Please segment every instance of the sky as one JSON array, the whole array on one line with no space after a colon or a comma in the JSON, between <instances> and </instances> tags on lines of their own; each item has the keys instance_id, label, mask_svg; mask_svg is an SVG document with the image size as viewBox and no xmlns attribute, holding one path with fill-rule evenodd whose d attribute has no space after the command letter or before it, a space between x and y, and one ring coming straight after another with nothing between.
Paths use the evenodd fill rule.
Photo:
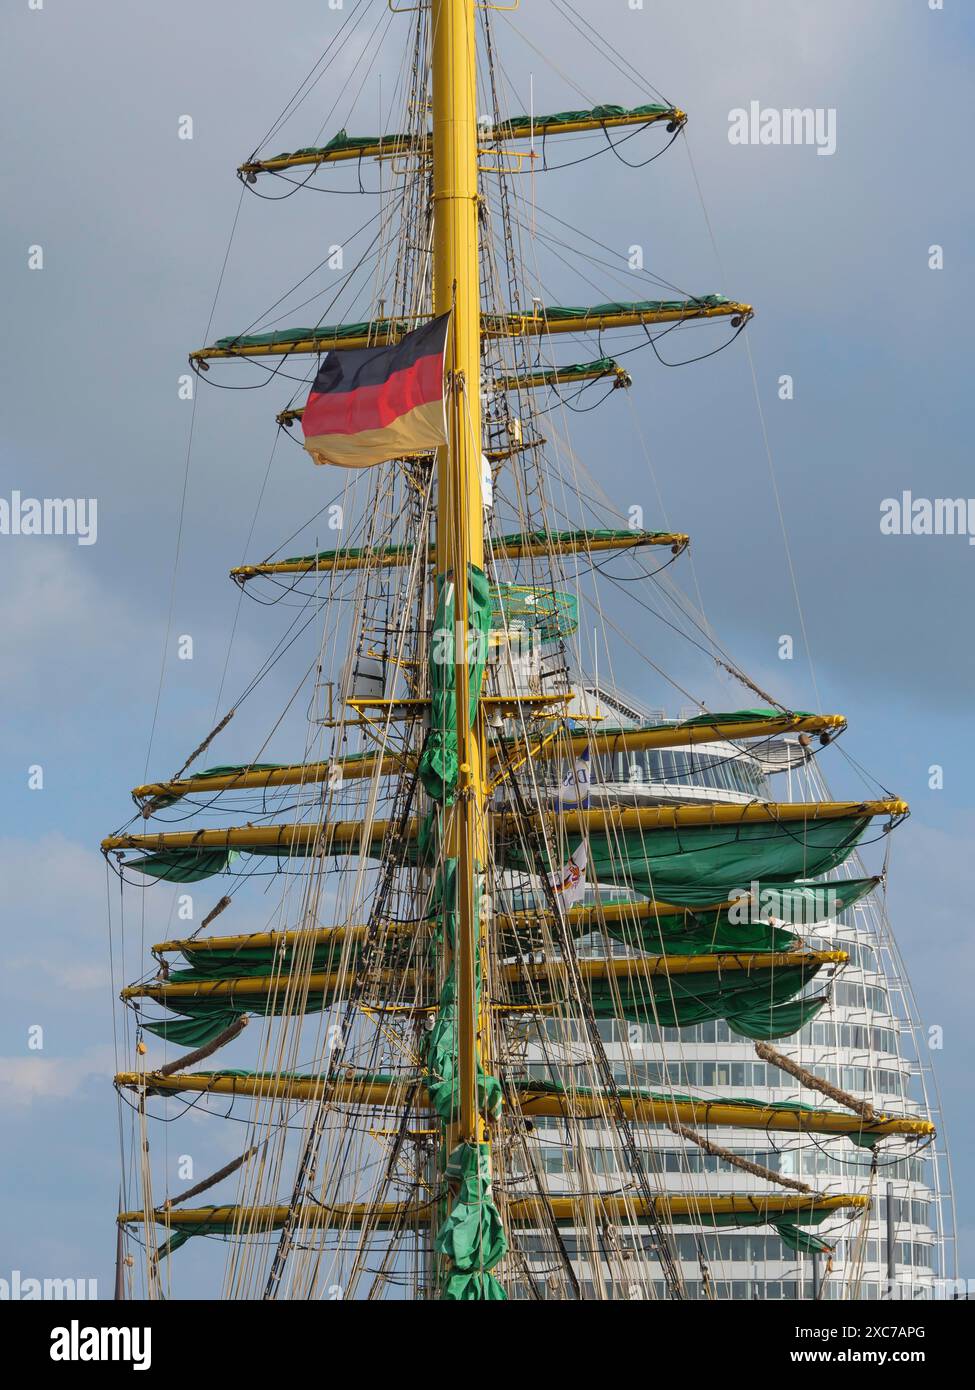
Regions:
<instances>
[{"instance_id":1,"label":"sky","mask_svg":"<svg viewBox=\"0 0 975 1390\"><path fill-rule=\"evenodd\" d=\"M967 906L975 892L975 769L968 723L975 686L970 625L975 554L962 535L882 535L881 504L887 497L968 498L972 487L965 310L972 286L970 136L974 11L959 0L819 0L574 0L651 86L607 62L554 0L527 0L495 24L512 111L641 104L659 91L690 114L685 138L646 167L628 168L611 154L530 178L538 223L614 264L639 244L647 267L683 293L721 292L755 305L757 317L728 351L679 369L633 353L634 390L572 423L575 452L617 505L693 535L691 557L679 578L742 667L786 702L848 715L847 753L913 808L891 845L889 908L925 1026L943 1029L943 1048L932 1053L954 1165L962 1274L975 1276L975 1198L970 1193L973 945ZM259 143L347 14L315 0L171 0L164 8L112 0L10 0L3 10L3 332L0 496L96 498L98 537L0 535L2 593L0 866L7 948L0 994L0 1151L7 1180L0 1215L0 1272L93 1278L111 1292L119 1133L113 1091L113 989L144 970L144 943L172 908L160 896L129 930L124 959L109 960L107 881L97 842L129 816L131 786L179 767L290 621L289 614L239 602L226 570L273 548L332 497L331 483L291 444L271 450L287 384L233 393L200 387L187 470L191 407L178 393L188 351L212 335L242 331L374 212L369 199L304 192L274 203L241 194L234 168ZM359 38L271 143L270 153L349 131L373 131L391 99L407 22L371 0ZM728 113L751 104L835 110L835 153L807 145L731 144ZM540 237L531 252L545 302L586 303L623 295L618 273L553 251ZM247 758L281 704L295 666L286 662L242 713L220 757ZM692 689L727 706L752 702L649 628L631 630ZM649 704L673 706L674 695L621 655L620 679ZM725 340L697 330L663 340L660 354L675 362ZM837 749L823 766L837 795L864 794L854 766ZM194 1117L201 1162L235 1152ZM662 146L653 133L622 147L634 165ZM291 302L330 291L326 267ZM178 635L193 635L194 660L176 660ZM794 660L778 658L783 634L795 637ZM779 398L782 376L793 378L793 400ZM254 385L233 369L220 382Z\"/></svg>"}]
</instances>

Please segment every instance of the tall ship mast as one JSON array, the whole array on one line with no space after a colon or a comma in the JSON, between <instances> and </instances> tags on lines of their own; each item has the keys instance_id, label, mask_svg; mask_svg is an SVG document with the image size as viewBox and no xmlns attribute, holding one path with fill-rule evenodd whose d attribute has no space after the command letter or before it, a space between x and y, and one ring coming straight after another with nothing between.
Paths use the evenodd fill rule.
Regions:
<instances>
[{"instance_id":1,"label":"tall ship mast","mask_svg":"<svg viewBox=\"0 0 975 1390\"><path fill-rule=\"evenodd\" d=\"M478 1300L749 1297L869 1297L915 1247L942 1243L940 1189L923 1175L936 1139L931 1107L868 1067L832 1067L824 1025L854 1051L852 989L871 1010L868 951L893 950L880 928L884 880L856 858L906 818L908 806L882 789L860 800L831 800L819 766L847 725L840 714L796 710L767 693L733 661L671 576L686 560L689 536L614 505L612 458L582 464L563 432L568 414L626 393L635 351L683 347L686 362L732 346L754 314L750 304L715 294L687 295L630 266L628 276L655 291L573 308L549 303L531 263L542 250L564 259L577 239L604 269L606 249L540 211L524 182L643 139L656 157L681 138L687 115L667 100L523 114L511 105L491 7L458 0L391 7L353 4L286 115L299 108L371 13L402 55L392 133L336 134L326 143L272 155L274 130L240 168L241 192L361 194L379 207L361 230L368 243L312 327L281 326L276 306L250 331L209 341L190 355L199 381L294 386L276 421L321 467L323 508L297 534L328 526L332 544L286 542L231 572L243 595L283 609L289 621L239 698L192 738L193 750L174 776L135 787L136 814L101 845L119 880L119 956L132 915L187 924L152 941L152 965L124 986L118 1090L123 1148L117 1296L161 1298L207 1286L217 1298ZM662 662L664 628L740 690L747 707L724 710L688 694ZM688 707L669 715L623 693L614 675L618 651ZM292 688L246 745L236 739L281 661L302 650ZM201 1172L172 1136L187 1126L212 1163ZM729 1046L742 1061L704 1071L708 1040ZM874 1020L864 1048L885 1051ZM213 744L231 761L203 768ZM569 6L588 42L596 31Z\"/></svg>"}]
</instances>

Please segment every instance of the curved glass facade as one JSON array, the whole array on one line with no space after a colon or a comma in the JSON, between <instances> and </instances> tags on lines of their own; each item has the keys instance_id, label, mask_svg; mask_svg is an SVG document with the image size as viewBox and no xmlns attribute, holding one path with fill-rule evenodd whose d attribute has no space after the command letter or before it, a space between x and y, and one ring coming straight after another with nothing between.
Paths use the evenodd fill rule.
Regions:
<instances>
[{"instance_id":1,"label":"curved glass facade","mask_svg":"<svg viewBox=\"0 0 975 1390\"><path fill-rule=\"evenodd\" d=\"M671 788L675 786L699 793L704 789L741 794L750 798L770 799L768 780L754 761L741 755L729 745L714 744L687 748L679 748L620 753L611 758L603 759L598 769L599 780L613 783Z\"/></svg>"},{"instance_id":2,"label":"curved glass facade","mask_svg":"<svg viewBox=\"0 0 975 1390\"><path fill-rule=\"evenodd\" d=\"M724 1230L680 1228L673 1233L688 1298L774 1299L876 1299L888 1296L888 1268L893 1268L896 1298L940 1296L953 1273L954 1255L947 1162L941 1136L927 1146L891 1138L871 1150L842 1137L721 1129L706 1138L783 1178L801 1181L817 1194L867 1193L872 1202L866 1215L837 1214L816 1230L836 1250L832 1258L797 1253L772 1229ZM831 1083L890 1112L915 1114L940 1122L929 1057L921 1043L909 987L878 893L873 893L833 920L801 933L811 947L846 950L850 963L829 980L818 977L814 992L828 994L821 1012L798 1035L774 1043L778 1052ZM800 1084L793 1076L757 1056L754 1044L718 1021L687 1028L650 1028L607 1018L598 1024L617 1081L709 1097L747 1097L762 1102L798 1101L836 1108L834 1102ZM680 786L690 801L722 791L729 799L830 800L815 760L769 779L756 759L729 744L615 757L610 766L593 770L593 797L622 800L635 783L671 802ZM658 1127L642 1126L636 1131L658 1185L665 1190L716 1194L786 1190ZM596 1121L577 1123L571 1132L559 1119L536 1125L541 1165L553 1193L584 1168L588 1180L612 1189L628 1180L620 1148ZM549 1079L573 1065L572 1032L558 1024L560 1062L553 1066L554 1033L524 1056L529 1073ZM584 1297L631 1297L602 1271L579 1265ZM582 954L618 952L618 944L593 936L580 944ZM859 878L867 872L856 859L837 873ZM653 1291L667 1296L662 1277Z\"/></svg>"}]
</instances>

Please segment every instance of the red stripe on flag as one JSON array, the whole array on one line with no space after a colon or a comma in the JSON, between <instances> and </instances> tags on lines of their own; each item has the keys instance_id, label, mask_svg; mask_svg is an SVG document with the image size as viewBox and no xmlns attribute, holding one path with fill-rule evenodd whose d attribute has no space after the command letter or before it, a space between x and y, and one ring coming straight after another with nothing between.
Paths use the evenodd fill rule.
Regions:
<instances>
[{"instance_id":1,"label":"red stripe on flag","mask_svg":"<svg viewBox=\"0 0 975 1390\"><path fill-rule=\"evenodd\" d=\"M394 373L382 385L362 387L348 391L310 394L303 413L302 424L305 437L341 434L353 435L362 431L384 428L413 409L441 400L443 396L443 356L438 352L419 360L410 367Z\"/></svg>"}]
</instances>

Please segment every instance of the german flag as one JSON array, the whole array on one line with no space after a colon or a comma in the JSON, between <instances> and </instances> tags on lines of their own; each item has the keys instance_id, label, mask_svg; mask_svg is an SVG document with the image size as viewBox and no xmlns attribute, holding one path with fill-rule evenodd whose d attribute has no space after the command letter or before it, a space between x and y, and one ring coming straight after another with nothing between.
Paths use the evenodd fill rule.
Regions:
<instances>
[{"instance_id":1,"label":"german flag","mask_svg":"<svg viewBox=\"0 0 975 1390\"><path fill-rule=\"evenodd\" d=\"M316 463L348 467L368 466L444 444L447 440L444 405L444 358L450 314L445 314L430 321L392 346L326 353L302 414L304 446Z\"/></svg>"}]
</instances>

